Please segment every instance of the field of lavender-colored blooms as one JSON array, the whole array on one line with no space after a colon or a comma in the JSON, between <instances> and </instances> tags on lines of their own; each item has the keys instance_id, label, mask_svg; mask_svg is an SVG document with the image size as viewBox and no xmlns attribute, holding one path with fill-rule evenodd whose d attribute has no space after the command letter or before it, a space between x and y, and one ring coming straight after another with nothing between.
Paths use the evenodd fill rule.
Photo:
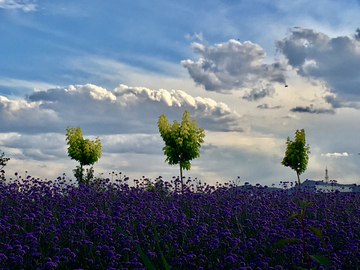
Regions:
<instances>
[{"instance_id":1,"label":"field of lavender-colored blooms","mask_svg":"<svg viewBox=\"0 0 360 270\"><path fill-rule=\"evenodd\" d=\"M327 194L305 191L297 191L290 195L284 190L265 192L266 187L246 190L235 190L231 184L211 186L199 183L192 187L190 179L184 192L179 192L179 179L168 182L159 181L154 187L145 189L146 179L134 180L134 188L127 184L128 179L111 181L107 179L87 185L78 185L61 177L53 181L39 181L29 176L24 179L0 182L0 269L147 269L135 245L140 247L155 269L166 269L159 253L161 251L171 269L257 269L295 269L312 267L325 268L310 257L308 261L304 260L303 248L304 244L308 253L327 257L329 261L329 269L360 269L360 194L332 192ZM288 220L289 215L302 211L298 203L302 200L314 203L307 207L302 225L298 217ZM280 239L289 238L303 239L303 229L305 224L305 242L300 241L274 246ZM319 228L322 232L324 243L307 227ZM159 246L156 245L153 221L159 240ZM114 225L118 226L124 233L115 229Z\"/></svg>"}]
</instances>

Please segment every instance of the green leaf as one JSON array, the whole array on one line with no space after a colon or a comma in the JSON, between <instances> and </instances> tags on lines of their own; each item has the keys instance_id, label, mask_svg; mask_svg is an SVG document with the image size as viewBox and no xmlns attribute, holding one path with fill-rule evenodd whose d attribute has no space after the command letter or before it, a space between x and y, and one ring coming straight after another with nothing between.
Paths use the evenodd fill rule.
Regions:
<instances>
[{"instance_id":1,"label":"green leaf","mask_svg":"<svg viewBox=\"0 0 360 270\"><path fill-rule=\"evenodd\" d=\"M135 242L134 244L138 251L146 267L146 269L151 270L156 270L156 268L154 266L147 257L141 248ZM133 242L133 240L127 233L122 230L116 225L113 224L113 227L117 230L119 231L126 236L129 240Z\"/></svg>"},{"instance_id":2,"label":"green leaf","mask_svg":"<svg viewBox=\"0 0 360 270\"><path fill-rule=\"evenodd\" d=\"M304 206L307 207L313 204L315 202L309 202Z\"/></svg>"},{"instance_id":3,"label":"green leaf","mask_svg":"<svg viewBox=\"0 0 360 270\"><path fill-rule=\"evenodd\" d=\"M315 235L321 240L324 245L325 245L325 243L323 239L323 235L321 230L318 228L310 227L310 231L311 229Z\"/></svg>"},{"instance_id":4,"label":"green leaf","mask_svg":"<svg viewBox=\"0 0 360 270\"><path fill-rule=\"evenodd\" d=\"M300 241L299 239L293 238L289 238L287 239L282 239L278 241L275 245L276 246L283 245L287 243L290 243Z\"/></svg>"},{"instance_id":5,"label":"green leaf","mask_svg":"<svg viewBox=\"0 0 360 270\"><path fill-rule=\"evenodd\" d=\"M300 216L300 214L298 213L294 213L292 214L291 214L289 218L288 217L287 221L295 217Z\"/></svg>"},{"instance_id":6,"label":"green leaf","mask_svg":"<svg viewBox=\"0 0 360 270\"><path fill-rule=\"evenodd\" d=\"M328 258L324 257L325 256L315 255L310 255L311 259L312 258L316 261L321 264L322 264L327 270L329 266L329 262Z\"/></svg>"}]
</instances>

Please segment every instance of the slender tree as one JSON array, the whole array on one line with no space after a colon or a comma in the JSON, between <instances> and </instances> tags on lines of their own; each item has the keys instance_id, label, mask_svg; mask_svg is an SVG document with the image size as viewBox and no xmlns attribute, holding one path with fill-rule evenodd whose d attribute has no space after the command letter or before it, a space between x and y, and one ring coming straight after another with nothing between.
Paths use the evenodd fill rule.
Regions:
<instances>
[{"instance_id":1,"label":"slender tree","mask_svg":"<svg viewBox=\"0 0 360 270\"><path fill-rule=\"evenodd\" d=\"M158 126L160 134L163 139L165 143L165 147L162 149L167 157L165 161L166 162L171 165L178 164L180 165L180 175L183 191L183 183L182 170L184 169L189 170L191 167L190 160L200 156L200 151L199 149L204 141L205 134L203 128L198 128L198 125L195 120L190 121L190 115L186 109L183 115L181 125L175 119L172 126L164 114L159 117Z\"/></svg>"},{"instance_id":2,"label":"slender tree","mask_svg":"<svg viewBox=\"0 0 360 270\"><path fill-rule=\"evenodd\" d=\"M11 158L6 158L4 152L3 152L0 157L0 179L4 180L5 178L4 171L2 170L7 164L7 163L10 159Z\"/></svg>"},{"instance_id":3,"label":"slender tree","mask_svg":"<svg viewBox=\"0 0 360 270\"><path fill-rule=\"evenodd\" d=\"M90 178L89 173L93 172L92 167L88 170L87 178L85 180L83 175L84 171L83 166L88 165L93 165L101 156L101 147L102 149L101 142L98 136L94 142L89 139L83 139L82 131L80 127L75 128L73 127L71 128L67 127L66 132L67 130L66 139L68 146L69 144L68 151L68 155L73 159L74 159L80 163L80 166L73 170L75 177L79 179L79 183L84 182L89 182Z\"/></svg>"},{"instance_id":4,"label":"slender tree","mask_svg":"<svg viewBox=\"0 0 360 270\"><path fill-rule=\"evenodd\" d=\"M295 140L292 142L288 136L286 143L287 146L284 159L281 162L284 166L289 167L295 171L297 175L299 185L299 189L301 189L301 184L299 175L306 171L308 160L308 154L310 154L309 148L310 149L309 145L306 145L305 137L305 133L304 129L300 130L302 131L296 130L295 135Z\"/></svg>"}]
</instances>

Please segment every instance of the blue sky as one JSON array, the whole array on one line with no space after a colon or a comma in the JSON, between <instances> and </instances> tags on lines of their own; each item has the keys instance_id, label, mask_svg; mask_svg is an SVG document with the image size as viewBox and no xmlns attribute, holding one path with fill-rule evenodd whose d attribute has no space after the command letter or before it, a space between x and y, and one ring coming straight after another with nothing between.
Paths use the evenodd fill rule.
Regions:
<instances>
[{"instance_id":1,"label":"blue sky","mask_svg":"<svg viewBox=\"0 0 360 270\"><path fill-rule=\"evenodd\" d=\"M180 120L185 109L205 130L205 141L198 159L192 161L192 169L184 175L210 183L230 181L240 175L244 182L268 184L296 180L295 172L279 164L284 156L286 137L293 137L295 130L304 128L311 152L307 171L302 175L302 179L323 179L326 165L330 178L345 183L360 183L358 147L360 95L360 44L359 1L242 1L63 1L59 2L16 0L0 0L0 121L0 149L11 159L6 169L6 175L9 179L16 171L23 175L25 170L34 177L55 178L64 172L71 178L76 162L68 157L65 136L67 126L81 126L85 138L100 137L103 145L102 157L94 166L96 174L120 170L134 180L144 175L152 179L160 175L168 179L178 174L178 166L167 165L162 150L163 142L157 129L157 118L164 113L170 120Z\"/></svg>"}]
</instances>

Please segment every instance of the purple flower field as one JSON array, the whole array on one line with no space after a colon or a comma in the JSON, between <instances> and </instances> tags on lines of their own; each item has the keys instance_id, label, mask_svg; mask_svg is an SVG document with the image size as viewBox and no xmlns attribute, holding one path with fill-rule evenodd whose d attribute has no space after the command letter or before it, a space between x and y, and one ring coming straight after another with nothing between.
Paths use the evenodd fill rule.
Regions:
<instances>
[{"instance_id":1,"label":"purple flower field","mask_svg":"<svg viewBox=\"0 0 360 270\"><path fill-rule=\"evenodd\" d=\"M360 195L353 193L317 193L306 191L298 191L290 195L285 191L264 192L265 187L252 190L234 190L230 184L211 186L198 184L196 193L187 181L189 186L183 193L174 191L179 179L159 184L152 190L145 190L143 182L135 180L135 187L131 187L126 183L126 179L113 182L106 178L97 184L81 185L66 183L65 177L52 181L39 181L29 176L25 180L18 179L13 183L1 182L0 189L0 269L147 269L136 245L140 247L155 269L165 269L160 250L171 269L255 269L295 269L313 267L326 268L310 257L308 263L304 259L303 249L304 245L309 255L317 254L329 259L329 269L360 269ZM291 214L301 212L300 201L314 202L306 210L302 224L299 217L287 220ZM278 241L285 238L295 238L307 240L288 243L280 246L274 246ZM321 230L325 245L308 227L312 226ZM155 243L157 235L159 240L159 246ZM114 225L118 226L124 233L116 229ZM303 225L306 227L303 239ZM156 236L153 225L153 221L156 228Z\"/></svg>"}]
</instances>

